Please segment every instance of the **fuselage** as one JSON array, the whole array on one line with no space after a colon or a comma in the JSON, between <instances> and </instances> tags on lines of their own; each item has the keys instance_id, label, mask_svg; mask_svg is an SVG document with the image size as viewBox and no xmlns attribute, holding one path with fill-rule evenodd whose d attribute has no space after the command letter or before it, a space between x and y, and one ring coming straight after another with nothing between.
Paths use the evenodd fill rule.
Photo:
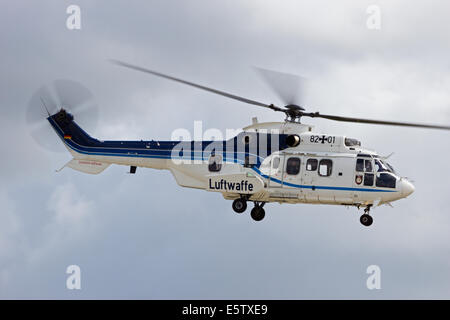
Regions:
<instances>
[{"instance_id":1,"label":"fuselage","mask_svg":"<svg viewBox=\"0 0 450 320\"><path fill-rule=\"evenodd\" d=\"M291 203L320 203L327 204L364 206L388 203L406 197L414 191L414 187L408 180L397 175L389 164L375 152L363 149L358 141L344 136L314 133L311 126L291 122L277 123L260 123L244 128L242 132L230 139L223 141L104 141L92 138L75 123L71 115L63 110L47 118L74 158L67 166L80 171L95 174L101 172L111 164L169 170L181 186L222 193L226 199L236 199L244 196L248 201Z\"/></svg>"}]
</instances>

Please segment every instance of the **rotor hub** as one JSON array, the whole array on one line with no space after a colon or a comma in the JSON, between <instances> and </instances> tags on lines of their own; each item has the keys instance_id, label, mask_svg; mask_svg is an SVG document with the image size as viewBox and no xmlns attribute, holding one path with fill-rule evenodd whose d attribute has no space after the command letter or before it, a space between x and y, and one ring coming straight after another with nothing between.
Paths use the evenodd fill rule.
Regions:
<instances>
[{"instance_id":1,"label":"rotor hub","mask_svg":"<svg viewBox=\"0 0 450 320\"><path fill-rule=\"evenodd\" d=\"M287 120L292 122L296 122L298 119L298 123L303 114L304 108L298 105L292 104L290 104L285 106L285 113L288 119Z\"/></svg>"}]
</instances>

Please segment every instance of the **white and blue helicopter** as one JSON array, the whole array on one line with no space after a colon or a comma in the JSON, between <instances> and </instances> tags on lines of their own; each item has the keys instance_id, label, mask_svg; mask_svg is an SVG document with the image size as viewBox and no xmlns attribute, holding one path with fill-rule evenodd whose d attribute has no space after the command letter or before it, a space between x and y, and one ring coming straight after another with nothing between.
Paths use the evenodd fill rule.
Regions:
<instances>
[{"instance_id":1,"label":"white and blue helicopter","mask_svg":"<svg viewBox=\"0 0 450 320\"><path fill-rule=\"evenodd\" d=\"M61 98L56 102L38 93L39 99L48 111L48 121L73 157L65 166L88 174L99 174L112 164L129 166L133 175L138 167L169 170L180 186L221 193L226 200L233 200L232 207L237 214L246 211L248 202L253 202L251 217L258 222L265 217L264 205L271 202L339 205L352 206L365 209L359 221L365 226L369 226L374 222L370 213L371 208L405 198L412 194L415 188L409 179L400 176L386 160L376 152L364 149L359 140L343 136L314 132L311 125L300 123L301 117L323 118L337 121L450 130L449 126L384 121L337 116L306 112L303 107L289 102L283 107L263 103L210 88L127 63L114 61L118 65L178 82L246 103L285 113L285 122L258 123L255 118L253 124L244 128L241 133L231 139L222 141L103 141L95 139L78 126L69 110L71 106Z\"/></svg>"}]
</instances>

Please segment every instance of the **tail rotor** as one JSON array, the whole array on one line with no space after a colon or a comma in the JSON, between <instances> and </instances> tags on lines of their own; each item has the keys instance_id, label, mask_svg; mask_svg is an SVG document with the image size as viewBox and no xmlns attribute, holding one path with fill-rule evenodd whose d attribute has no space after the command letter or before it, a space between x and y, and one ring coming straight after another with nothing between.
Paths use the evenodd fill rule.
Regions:
<instances>
[{"instance_id":1,"label":"tail rotor","mask_svg":"<svg viewBox=\"0 0 450 320\"><path fill-rule=\"evenodd\" d=\"M85 87L81 84L72 80L60 79L39 88L30 99L26 115L26 123L32 137L37 144L47 150L59 152L63 150L46 118L63 109L75 116L77 123L81 124L90 130L94 130L97 124L99 112L92 93Z\"/></svg>"}]
</instances>

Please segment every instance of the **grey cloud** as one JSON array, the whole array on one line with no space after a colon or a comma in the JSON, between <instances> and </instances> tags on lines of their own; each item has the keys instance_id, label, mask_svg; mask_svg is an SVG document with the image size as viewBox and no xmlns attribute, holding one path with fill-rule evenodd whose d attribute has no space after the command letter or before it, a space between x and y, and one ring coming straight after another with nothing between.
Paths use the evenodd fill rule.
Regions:
<instances>
[{"instance_id":1,"label":"grey cloud","mask_svg":"<svg viewBox=\"0 0 450 320\"><path fill-rule=\"evenodd\" d=\"M78 2L82 10L82 31L69 31L65 27L67 1L35 3L9 1L0 12L0 36L2 40L0 144L3 148L0 190L0 297L5 298L400 298L449 298L449 220L446 200L448 193L447 178L448 134L443 132L341 124L309 119L320 131L351 135L384 154L395 151L392 161L399 172L414 178L417 191L411 198L374 211L375 224L370 230L360 227L356 209L306 205L267 205L267 220L257 225L247 215L236 216L220 195L180 188L168 172L139 170L136 176L126 175L127 167L112 167L94 178L65 168L59 175L53 172L71 158L67 153L50 153L35 145L26 128L25 109L35 89L57 78L69 78L85 84L95 95L101 111L99 127L86 129L103 139L169 139L173 129L183 127L192 130L193 120L203 120L205 128L238 128L247 125L256 114L261 122L281 120L276 114L113 66L106 61L110 58L122 59L262 101L280 103L253 71L253 65L307 76L311 83L307 104L314 111L410 121L449 123L447 3L436 1L420 4L381 1L382 29L378 32L365 29L365 8L372 2L308 2L212 1ZM82 269L83 290L76 292L65 290L65 267L77 263ZM366 290L366 269L369 264L379 264L382 270L382 291Z\"/></svg>"}]
</instances>

